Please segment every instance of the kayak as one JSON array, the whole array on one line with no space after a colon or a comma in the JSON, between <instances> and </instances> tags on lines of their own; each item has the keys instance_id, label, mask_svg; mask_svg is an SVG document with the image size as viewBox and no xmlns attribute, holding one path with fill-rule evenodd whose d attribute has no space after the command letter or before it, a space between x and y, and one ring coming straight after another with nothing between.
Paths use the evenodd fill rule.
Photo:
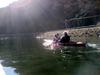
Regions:
<instances>
[{"instance_id":1,"label":"kayak","mask_svg":"<svg viewBox=\"0 0 100 75\"><path fill-rule=\"evenodd\" d=\"M80 42L75 42L71 41L68 43L54 43L53 40L48 39L44 39L43 46L48 49L52 49L50 50L55 49L62 47L62 46L66 46L71 47L69 46L74 47L86 47L86 43Z\"/></svg>"},{"instance_id":2,"label":"kayak","mask_svg":"<svg viewBox=\"0 0 100 75\"><path fill-rule=\"evenodd\" d=\"M100 44L88 43L80 42L76 42L72 41L68 43L60 44L62 43L53 43L53 40L48 39L44 39L44 42L42 43L44 47L45 48L50 50L54 50L62 47L72 47L70 48L75 47L81 47L85 48L89 47L94 48L100 50Z\"/></svg>"},{"instance_id":3,"label":"kayak","mask_svg":"<svg viewBox=\"0 0 100 75\"><path fill-rule=\"evenodd\" d=\"M82 42L75 42L71 41L68 43L53 43L51 46L52 49L57 49L63 47L86 47L87 44Z\"/></svg>"},{"instance_id":4,"label":"kayak","mask_svg":"<svg viewBox=\"0 0 100 75\"><path fill-rule=\"evenodd\" d=\"M74 42L72 41L68 43L63 43L62 45L62 43L59 45L63 46L67 46L80 47L86 47L86 43L80 42Z\"/></svg>"}]
</instances>

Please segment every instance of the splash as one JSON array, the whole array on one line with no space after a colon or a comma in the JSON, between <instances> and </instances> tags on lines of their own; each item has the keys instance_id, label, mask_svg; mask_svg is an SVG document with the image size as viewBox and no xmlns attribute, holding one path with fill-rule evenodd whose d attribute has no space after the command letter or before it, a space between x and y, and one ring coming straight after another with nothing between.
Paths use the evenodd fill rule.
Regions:
<instances>
[{"instance_id":1,"label":"splash","mask_svg":"<svg viewBox=\"0 0 100 75\"><path fill-rule=\"evenodd\" d=\"M43 46L48 49L50 50L54 50L59 48L62 47L58 44L60 43L54 43L53 40L49 39L44 39Z\"/></svg>"},{"instance_id":2,"label":"splash","mask_svg":"<svg viewBox=\"0 0 100 75\"><path fill-rule=\"evenodd\" d=\"M44 39L43 46L46 48L51 50L54 49L52 45L53 44L53 40L48 39Z\"/></svg>"},{"instance_id":3,"label":"splash","mask_svg":"<svg viewBox=\"0 0 100 75\"><path fill-rule=\"evenodd\" d=\"M100 44L95 44L87 43L87 46L98 49L100 49Z\"/></svg>"}]
</instances>

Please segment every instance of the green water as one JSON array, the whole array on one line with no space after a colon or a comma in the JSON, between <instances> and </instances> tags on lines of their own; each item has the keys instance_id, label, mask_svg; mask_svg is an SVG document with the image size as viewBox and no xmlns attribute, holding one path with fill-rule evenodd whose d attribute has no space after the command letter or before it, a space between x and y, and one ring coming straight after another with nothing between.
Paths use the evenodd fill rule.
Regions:
<instances>
[{"instance_id":1,"label":"green water","mask_svg":"<svg viewBox=\"0 0 100 75\"><path fill-rule=\"evenodd\" d=\"M95 50L97 49L89 48L64 48L62 52L61 49L55 50L57 51L52 51L44 49L40 43L40 42L35 39L36 38L30 37L14 37L16 38L11 38L4 40L0 40L0 60L3 60L2 64L4 68L5 67L10 67L15 68L14 73L12 74L7 72L5 73L9 73L6 75L100 75L99 73L100 71L100 54L99 52L87 53L80 53L77 51L88 51ZM66 51L71 51L71 53L66 53ZM94 40L94 42L96 41L98 40Z\"/></svg>"}]
</instances>

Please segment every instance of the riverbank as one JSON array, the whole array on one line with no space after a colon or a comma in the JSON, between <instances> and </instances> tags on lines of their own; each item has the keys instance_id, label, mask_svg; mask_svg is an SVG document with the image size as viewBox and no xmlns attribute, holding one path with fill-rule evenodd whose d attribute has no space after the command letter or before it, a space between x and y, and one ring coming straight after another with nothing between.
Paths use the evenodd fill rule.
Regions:
<instances>
[{"instance_id":1,"label":"riverbank","mask_svg":"<svg viewBox=\"0 0 100 75\"><path fill-rule=\"evenodd\" d=\"M64 31L69 31L69 35L71 36L71 40L76 41L81 41L86 42L89 36L90 37L94 37L98 38L97 35L97 33L100 33L100 27L98 26L99 27L95 27L83 28L79 28L65 29L61 30L51 31L43 33L40 35L39 36L40 38L45 39L53 39L54 35L57 33L61 34L59 35L62 36Z\"/></svg>"}]
</instances>

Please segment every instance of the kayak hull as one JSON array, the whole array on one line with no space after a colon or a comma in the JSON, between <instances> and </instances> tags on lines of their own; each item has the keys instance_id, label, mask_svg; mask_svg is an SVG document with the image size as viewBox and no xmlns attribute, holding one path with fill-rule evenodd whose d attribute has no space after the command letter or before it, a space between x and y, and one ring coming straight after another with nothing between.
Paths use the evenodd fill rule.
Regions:
<instances>
[{"instance_id":1,"label":"kayak hull","mask_svg":"<svg viewBox=\"0 0 100 75\"><path fill-rule=\"evenodd\" d=\"M82 44L64 44L60 46L68 46L79 47L86 47L86 44L84 43Z\"/></svg>"},{"instance_id":2,"label":"kayak hull","mask_svg":"<svg viewBox=\"0 0 100 75\"><path fill-rule=\"evenodd\" d=\"M64 43L62 44L63 43L59 44L62 46L66 46L79 47L86 47L86 43L80 42L72 42L72 41L68 43Z\"/></svg>"}]
</instances>

